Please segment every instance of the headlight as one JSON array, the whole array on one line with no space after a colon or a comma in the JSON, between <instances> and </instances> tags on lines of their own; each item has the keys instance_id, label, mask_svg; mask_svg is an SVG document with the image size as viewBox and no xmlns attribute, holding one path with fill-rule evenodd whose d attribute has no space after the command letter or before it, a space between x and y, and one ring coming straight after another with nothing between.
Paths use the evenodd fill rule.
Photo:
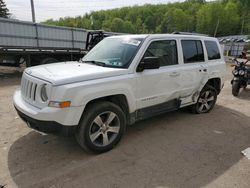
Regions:
<instances>
[{"instance_id":1,"label":"headlight","mask_svg":"<svg viewBox=\"0 0 250 188\"><path fill-rule=\"evenodd\" d=\"M48 100L47 90L46 87L48 85L44 84L41 88L41 93L40 93L42 101L45 102Z\"/></svg>"},{"instance_id":2,"label":"headlight","mask_svg":"<svg viewBox=\"0 0 250 188\"><path fill-rule=\"evenodd\" d=\"M243 76L245 73L245 71L243 70L239 70L239 75Z\"/></svg>"},{"instance_id":3,"label":"headlight","mask_svg":"<svg viewBox=\"0 0 250 188\"><path fill-rule=\"evenodd\" d=\"M236 70L234 70L232 71L233 75L238 75L239 72Z\"/></svg>"}]
</instances>

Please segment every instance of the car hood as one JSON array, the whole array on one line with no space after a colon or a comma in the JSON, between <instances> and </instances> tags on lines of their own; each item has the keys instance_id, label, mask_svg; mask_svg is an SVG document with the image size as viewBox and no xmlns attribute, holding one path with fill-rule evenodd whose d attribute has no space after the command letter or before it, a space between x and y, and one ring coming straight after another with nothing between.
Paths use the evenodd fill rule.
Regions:
<instances>
[{"instance_id":1,"label":"car hood","mask_svg":"<svg viewBox=\"0 0 250 188\"><path fill-rule=\"evenodd\" d=\"M25 72L26 73L32 76L49 82L53 84L54 85L59 85L72 83L103 78L122 75L127 73L128 71L127 69L123 69L106 67L99 66L91 64L82 63L76 62L61 62L63 63L58 63L43 65L32 67L26 69Z\"/></svg>"}]
</instances>

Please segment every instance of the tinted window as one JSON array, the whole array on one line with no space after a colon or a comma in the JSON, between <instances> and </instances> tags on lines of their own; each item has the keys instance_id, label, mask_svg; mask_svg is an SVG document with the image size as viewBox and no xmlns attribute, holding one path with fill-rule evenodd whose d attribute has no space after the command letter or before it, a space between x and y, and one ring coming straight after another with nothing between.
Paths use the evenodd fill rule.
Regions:
<instances>
[{"instance_id":1,"label":"tinted window","mask_svg":"<svg viewBox=\"0 0 250 188\"><path fill-rule=\"evenodd\" d=\"M182 45L184 59L184 63L188 63L199 62L204 61L204 55L201 41L189 40L183 40L181 41Z\"/></svg>"},{"instance_id":2,"label":"tinted window","mask_svg":"<svg viewBox=\"0 0 250 188\"><path fill-rule=\"evenodd\" d=\"M176 41L172 40L167 40L163 41L155 41L150 44L146 52L145 51L144 57L159 57L160 59L160 66L165 66L178 64L177 53Z\"/></svg>"},{"instance_id":3,"label":"tinted window","mask_svg":"<svg viewBox=\"0 0 250 188\"><path fill-rule=\"evenodd\" d=\"M219 59L221 58L220 54L219 49L216 42L214 41L205 41L205 44L208 55L208 60Z\"/></svg>"}]
</instances>

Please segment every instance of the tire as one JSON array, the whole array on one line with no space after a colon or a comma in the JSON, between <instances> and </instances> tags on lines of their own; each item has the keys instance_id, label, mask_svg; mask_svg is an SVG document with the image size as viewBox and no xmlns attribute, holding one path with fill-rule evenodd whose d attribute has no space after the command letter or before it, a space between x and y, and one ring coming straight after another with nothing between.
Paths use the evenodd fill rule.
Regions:
<instances>
[{"instance_id":1,"label":"tire","mask_svg":"<svg viewBox=\"0 0 250 188\"><path fill-rule=\"evenodd\" d=\"M232 92L233 96L236 96L234 97L238 96L240 89L240 83L239 82L235 82L235 80L232 84Z\"/></svg>"},{"instance_id":2,"label":"tire","mask_svg":"<svg viewBox=\"0 0 250 188\"><path fill-rule=\"evenodd\" d=\"M40 64L43 65L44 64L48 64L58 62L58 60L54 58L46 58L42 60L41 60Z\"/></svg>"},{"instance_id":3,"label":"tire","mask_svg":"<svg viewBox=\"0 0 250 188\"><path fill-rule=\"evenodd\" d=\"M75 135L76 139L79 144L85 151L99 153L106 152L112 149L120 140L125 132L126 128L126 118L124 113L119 106L110 102L103 101L99 102L96 102L88 106L82 117Z\"/></svg>"},{"instance_id":4,"label":"tire","mask_svg":"<svg viewBox=\"0 0 250 188\"><path fill-rule=\"evenodd\" d=\"M215 104L217 100L217 92L215 88L211 86L207 85L209 86L205 86L200 93L199 97L198 98L197 103L191 106L191 109L192 113L200 114L204 113L208 113L209 112L213 109Z\"/></svg>"}]
</instances>

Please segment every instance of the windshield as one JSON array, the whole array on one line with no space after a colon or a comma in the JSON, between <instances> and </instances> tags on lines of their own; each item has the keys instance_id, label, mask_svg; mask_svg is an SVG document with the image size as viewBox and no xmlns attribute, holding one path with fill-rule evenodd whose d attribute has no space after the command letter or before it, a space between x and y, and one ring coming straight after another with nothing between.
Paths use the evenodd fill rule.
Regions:
<instances>
[{"instance_id":1,"label":"windshield","mask_svg":"<svg viewBox=\"0 0 250 188\"><path fill-rule=\"evenodd\" d=\"M82 61L88 63L92 63L101 66L111 67L124 68L128 67L133 59L143 39L144 38L142 38L120 37L122 38L106 38L99 43L88 53L83 57Z\"/></svg>"}]
</instances>

